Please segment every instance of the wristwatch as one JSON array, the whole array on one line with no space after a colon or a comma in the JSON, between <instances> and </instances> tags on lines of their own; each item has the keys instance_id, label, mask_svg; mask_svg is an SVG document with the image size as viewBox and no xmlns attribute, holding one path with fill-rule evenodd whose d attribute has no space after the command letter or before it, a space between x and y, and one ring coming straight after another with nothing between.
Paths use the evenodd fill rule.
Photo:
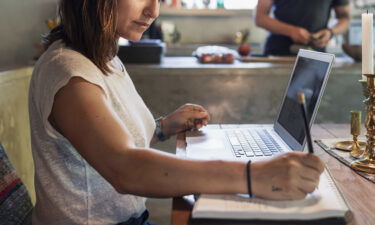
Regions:
<instances>
[{"instance_id":1,"label":"wristwatch","mask_svg":"<svg viewBox=\"0 0 375 225\"><path fill-rule=\"evenodd\" d=\"M160 141L164 141L168 139L169 137L164 134L162 130L162 122L161 124L163 117L160 117L156 119L155 122L156 123L155 134L159 140Z\"/></svg>"}]
</instances>

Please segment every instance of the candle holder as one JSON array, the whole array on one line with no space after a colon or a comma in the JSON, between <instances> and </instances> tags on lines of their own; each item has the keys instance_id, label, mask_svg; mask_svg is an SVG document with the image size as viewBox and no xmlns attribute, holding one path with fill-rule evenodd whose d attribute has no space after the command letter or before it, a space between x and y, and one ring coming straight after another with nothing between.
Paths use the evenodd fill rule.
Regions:
<instances>
[{"instance_id":1,"label":"candle holder","mask_svg":"<svg viewBox=\"0 0 375 225\"><path fill-rule=\"evenodd\" d=\"M360 157L360 159L355 161L351 163L351 167L356 170L368 173L375 173L375 74L364 74L367 78L367 82L360 81L365 88L362 89L366 98L364 101L366 111L365 120L365 125L367 132L366 136L367 140L367 144L366 148L364 152Z\"/></svg>"},{"instance_id":2,"label":"candle holder","mask_svg":"<svg viewBox=\"0 0 375 225\"><path fill-rule=\"evenodd\" d=\"M358 141L357 137L358 137L357 135L353 135L353 140L351 141L341 141L334 144L334 147L339 150L350 152L350 155L355 158L360 158L366 148L366 143L364 142Z\"/></svg>"},{"instance_id":3,"label":"candle holder","mask_svg":"<svg viewBox=\"0 0 375 225\"><path fill-rule=\"evenodd\" d=\"M361 111L351 111L351 133L353 137L353 141L341 141L334 144L335 148L344 151L350 151L350 155L355 158L359 158L363 153L366 148L366 142L362 142L358 141L358 136L360 135L361 131Z\"/></svg>"},{"instance_id":4,"label":"candle holder","mask_svg":"<svg viewBox=\"0 0 375 225\"><path fill-rule=\"evenodd\" d=\"M358 136L360 135L361 131L361 111L351 111L351 133L353 136L353 141L351 149L350 155L355 158L358 158L363 154L366 147L366 143L361 143L364 145L360 146L360 142L358 140Z\"/></svg>"}]
</instances>

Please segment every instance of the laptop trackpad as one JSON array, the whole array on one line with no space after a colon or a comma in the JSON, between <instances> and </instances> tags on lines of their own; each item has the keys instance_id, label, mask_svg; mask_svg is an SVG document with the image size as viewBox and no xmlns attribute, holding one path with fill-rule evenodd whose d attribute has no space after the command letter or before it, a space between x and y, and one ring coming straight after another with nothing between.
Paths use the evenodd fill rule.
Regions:
<instances>
[{"instance_id":1,"label":"laptop trackpad","mask_svg":"<svg viewBox=\"0 0 375 225\"><path fill-rule=\"evenodd\" d=\"M226 145L224 133L220 130L215 131L211 130L208 132L201 132L192 134L186 137L187 146L186 148L187 158L194 159L199 159L203 160L208 159L228 159L228 157L232 157L232 153L226 149Z\"/></svg>"}]
</instances>

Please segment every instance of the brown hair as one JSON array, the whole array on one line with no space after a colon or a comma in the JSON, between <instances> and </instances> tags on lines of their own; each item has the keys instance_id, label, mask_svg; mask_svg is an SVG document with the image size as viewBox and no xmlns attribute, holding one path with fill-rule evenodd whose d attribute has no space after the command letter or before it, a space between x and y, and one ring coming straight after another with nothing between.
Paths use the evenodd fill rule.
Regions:
<instances>
[{"instance_id":1,"label":"brown hair","mask_svg":"<svg viewBox=\"0 0 375 225\"><path fill-rule=\"evenodd\" d=\"M91 60L105 75L112 71L107 64L117 53L118 49L118 36L116 33L117 9L117 0L61 0L59 4L59 14L61 23L55 28L43 39L45 47L48 48L54 41L61 40L69 47L81 53Z\"/></svg>"}]
</instances>

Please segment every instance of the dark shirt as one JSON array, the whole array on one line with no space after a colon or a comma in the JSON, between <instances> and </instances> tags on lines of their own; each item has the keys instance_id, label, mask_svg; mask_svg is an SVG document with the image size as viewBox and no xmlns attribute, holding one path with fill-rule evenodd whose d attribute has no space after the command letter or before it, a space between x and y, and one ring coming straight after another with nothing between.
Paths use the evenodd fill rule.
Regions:
<instances>
[{"instance_id":1,"label":"dark shirt","mask_svg":"<svg viewBox=\"0 0 375 225\"><path fill-rule=\"evenodd\" d=\"M314 33L326 28L330 17L330 12L333 7L347 5L350 0L274 0L273 7L274 18L285 23L304 28L310 32ZM286 36L273 34L271 33L267 39L265 49L265 55L291 55L290 47L293 43L292 39ZM321 51L325 49L316 49Z\"/></svg>"}]
</instances>

